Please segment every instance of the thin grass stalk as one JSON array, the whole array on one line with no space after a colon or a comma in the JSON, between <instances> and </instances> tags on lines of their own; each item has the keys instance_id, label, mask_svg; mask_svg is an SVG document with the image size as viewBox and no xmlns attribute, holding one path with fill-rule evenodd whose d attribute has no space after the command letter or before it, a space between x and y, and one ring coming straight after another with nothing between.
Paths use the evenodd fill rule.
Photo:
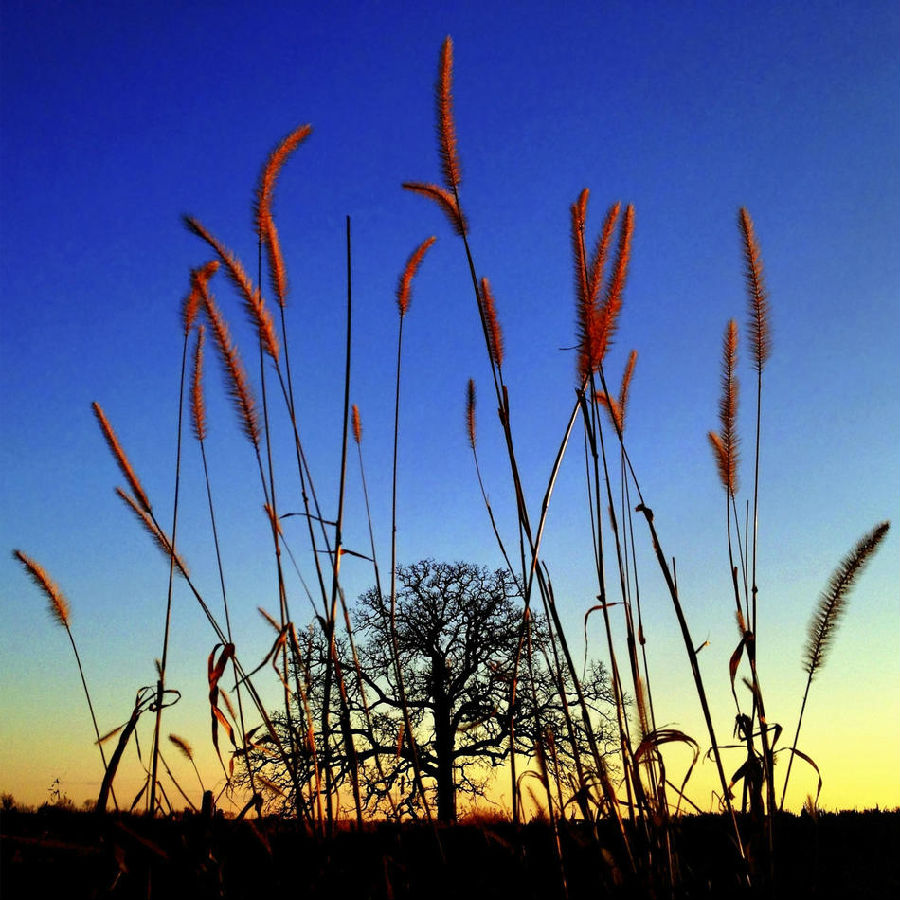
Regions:
<instances>
[{"instance_id":1,"label":"thin grass stalk","mask_svg":"<svg viewBox=\"0 0 900 900\"><path fill-rule=\"evenodd\" d=\"M640 665L637 653L637 642L634 628L633 615L625 583L625 563L623 559L622 546L612 492L602 427L599 416L595 418L600 448L600 457L603 469L603 479L606 489L609 517L614 540L621 593L625 615L628 655L635 692L635 700L637 704L639 723L642 732L641 739L649 732L649 724L641 682ZM642 791L639 783L635 789Z\"/></svg>"},{"instance_id":2,"label":"thin grass stalk","mask_svg":"<svg viewBox=\"0 0 900 900\"><path fill-rule=\"evenodd\" d=\"M160 732L168 651L176 560L175 556L181 474L182 440L185 384L187 368L187 355L190 329L188 325L184 330L183 346L179 389L174 492L170 549L169 572L163 644L157 688L156 714L154 728L149 804L149 809L152 816L155 803ZM205 272L199 272L194 276L198 279L208 277ZM191 293L195 290L192 284Z\"/></svg>"},{"instance_id":3,"label":"thin grass stalk","mask_svg":"<svg viewBox=\"0 0 900 900\"><path fill-rule=\"evenodd\" d=\"M638 708L640 727L645 734L649 727L644 703L632 616L625 580L620 536L616 519L601 424L597 409L598 395L593 371L602 365L603 357L610 343L621 301L629 252L633 215L631 206L627 207L625 221L621 227L618 258L607 288L603 309L596 309L596 297L602 280L602 264L599 257L608 242L613 218L608 215L598 247L598 259L593 264L590 279L585 266L586 253L584 234L587 191L583 191L573 210L572 237L576 260L576 289L581 298L579 315L583 363L580 374L589 381L591 394L591 417L585 417L594 464L594 483L596 492L598 573L601 583L601 602L609 640L614 688L618 680L618 668L615 663L603 579L600 477L598 458L602 461L603 477L617 557L621 595L625 610L628 653ZM604 396L614 425L620 433L623 427L628 388L636 357L632 352L624 376L618 404L608 392ZM620 713L620 733L623 743L623 766L627 776L629 769L625 755L632 752L629 731L623 708ZM639 781L634 786L639 802L639 811L644 806L642 786ZM631 785L626 781L629 793L629 810L633 817Z\"/></svg>"},{"instance_id":4,"label":"thin grass stalk","mask_svg":"<svg viewBox=\"0 0 900 900\"><path fill-rule=\"evenodd\" d=\"M531 592L539 557L539 551L553 490L577 415L579 408L577 402L571 413L548 480L548 484L543 498L535 541L531 551L531 562L525 587L525 604L522 627L524 628L530 614ZM518 651L514 663L509 705L510 711L511 769L514 810L514 821L519 821L516 817L518 810L516 802L518 796L515 777L515 722L513 712L514 708L519 656ZM574 747L574 736L568 712L568 704L563 696L564 714ZM512 567L501 539L495 525L495 533L498 543L512 573ZM584 773L577 764L579 776L584 784ZM488 506L489 514L493 523L492 512ZM475 447L473 439L472 444L474 453ZM474 427L471 436L474 438ZM522 638L520 634L520 650Z\"/></svg>"},{"instance_id":5,"label":"thin grass stalk","mask_svg":"<svg viewBox=\"0 0 900 900\"><path fill-rule=\"evenodd\" d=\"M746 859L743 843L737 823L721 759L720 749L715 734L702 680L697 662L696 653L678 595L677 587L661 547L653 520L653 512L646 505L640 488L640 484L624 442L623 432L616 421L613 422L622 451L637 492L639 503L635 510L641 512L647 521L656 557L670 594L691 664L696 688L711 741L711 747L716 763L725 802L732 824L738 849L742 859ZM602 362L597 371L603 391L609 395Z\"/></svg>"},{"instance_id":6,"label":"thin grass stalk","mask_svg":"<svg viewBox=\"0 0 900 900\"><path fill-rule=\"evenodd\" d=\"M352 343L352 280L351 257L351 221L348 215L346 219L347 314L342 441L337 518L335 526L335 536L331 604L329 616L329 643L330 655L337 661L334 631L336 622L337 603L340 591L340 566L343 549L342 532L346 479L346 472L350 410L351 353ZM347 701L346 688L339 674L339 689L341 693L342 713L342 729L344 733L345 747L350 763L351 784L357 816L357 825L362 828L363 818L358 775L357 757L349 725L349 713L346 709ZM345 619L349 626L349 616L345 610ZM326 731L326 747L328 746Z\"/></svg>"},{"instance_id":7,"label":"thin grass stalk","mask_svg":"<svg viewBox=\"0 0 900 900\"><path fill-rule=\"evenodd\" d=\"M293 384L291 379L289 357L286 357L287 383L282 375L279 363L280 356L270 319L265 312L261 298L247 278L238 260L194 219L186 216L185 223L189 229L204 240L213 248L226 267L232 280L243 297L249 313L274 360L282 393L289 408L295 443L301 492L308 523L315 567L319 581L323 607L323 616L327 616L327 594L323 573L319 561L314 526L314 518L321 523L323 539L330 554L330 549L312 479L301 440L294 402ZM279 302L282 338L286 340L284 305ZM245 429L249 433L253 427L245 410L242 414L246 422ZM271 240L271 233L260 226L260 235ZM316 512L315 518L310 511L310 493Z\"/></svg>"},{"instance_id":8,"label":"thin grass stalk","mask_svg":"<svg viewBox=\"0 0 900 900\"><path fill-rule=\"evenodd\" d=\"M624 695L614 642L605 579L605 564L602 522L602 508L599 442L597 438L600 431L598 411L595 402L588 403L582 390L579 397L593 470L588 482L588 501L592 509L592 522L596 522L594 537L595 555L599 591L598 598L603 619L610 662L611 675L619 734L619 747L627 795L629 817L633 825L635 820L633 788L629 760L631 742L625 710ZM591 396L595 398L596 392L591 384Z\"/></svg>"},{"instance_id":9,"label":"thin grass stalk","mask_svg":"<svg viewBox=\"0 0 900 900\"><path fill-rule=\"evenodd\" d=\"M630 496L624 458L620 451L620 510L621 520L628 525L623 538L626 581L629 605L634 601L634 607L637 611L637 641L640 648L641 661L643 665L643 695L649 715L649 726L654 734L657 730L657 726L652 696L652 690L641 611L637 556L635 544ZM665 792L665 779L651 760L647 766L653 795L656 801L656 813L664 819L668 817L668 803ZM667 856L671 857L668 832L664 829L667 848ZM632 572L634 588L632 592Z\"/></svg>"},{"instance_id":10,"label":"thin grass stalk","mask_svg":"<svg viewBox=\"0 0 900 900\"><path fill-rule=\"evenodd\" d=\"M436 200L450 219L463 242L487 349L491 363L501 422L503 429L516 497L520 552L523 576L530 571L530 576L525 579L525 613L530 608L532 577L536 574L542 595L546 604L549 588L537 563L530 523L517 465L510 422L510 413L508 393L498 366L491 349L492 345L491 335L480 293L477 273L468 239L457 188L453 186L452 197L434 186L404 185ZM582 692L566 646L566 653L570 670L577 687L582 710L589 735L592 740L592 748L602 777L605 771L593 737ZM604 790L610 797L610 803L617 818L621 835L633 870L633 860L611 785L605 777ZM445 106L439 110L438 122L439 134L446 128L448 117ZM525 547L526 535L531 553L530 565L526 564ZM441 77L449 79L449 67L442 62ZM556 608L552 606L554 617Z\"/></svg>"},{"instance_id":11,"label":"thin grass stalk","mask_svg":"<svg viewBox=\"0 0 900 900\"><path fill-rule=\"evenodd\" d=\"M538 715L538 706L533 667L533 654L531 620L529 616L526 630L527 646L527 666L528 676L534 710L535 738L535 745L538 751L539 774L545 791L549 819L554 838L554 847L560 878L563 897L568 897L568 885L565 872L564 859L559 832L558 815L564 814L560 803L559 814L554 809L554 802L550 784L543 730Z\"/></svg>"},{"instance_id":12,"label":"thin grass stalk","mask_svg":"<svg viewBox=\"0 0 900 900\"><path fill-rule=\"evenodd\" d=\"M358 408L353 404L352 411L352 431L357 448L361 480L366 511L370 544L370 548L375 580L375 586L379 602L383 607L383 596L374 538L374 533L361 446L362 430ZM357 682L363 707L366 724L369 734L374 734L370 708L365 688L361 665L357 652L348 609L342 595L342 604ZM376 753L374 759L380 778L384 780L384 772L380 754ZM388 799L392 812L396 816L396 805L392 794L388 793Z\"/></svg>"},{"instance_id":13,"label":"thin grass stalk","mask_svg":"<svg viewBox=\"0 0 900 900\"><path fill-rule=\"evenodd\" d=\"M234 644L232 633L223 564L213 501L205 439L207 434L203 388L203 351L205 331L204 325L200 325L197 330L197 340L195 349L192 382L191 405L193 429L200 449L209 514L225 617L227 641ZM241 732L241 748L254 801L260 799L255 787L253 770L250 761L246 737L246 728L242 694L238 667L234 656L232 661ZM260 809L258 801L255 807L259 816Z\"/></svg>"},{"instance_id":14,"label":"thin grass stalk","mask_svg":"<svg viewBox=\"0 0 900 900\"><path fill-rule=\"evenodd\" d=\"M473 453L473 459L478 483L483 502L488 513L494 535L509 572L514 575L514 570L499 532L493 511L483 481L478 460L475 421L476 403L475 385L473 380L469 379L467 390L466 427L469 443Z\"/></svg>"},{"instance_id":15,"label":"thin grass stalk","mask_svg":"<svg viewBox=\"0 0 900 900\"><path fill-rule=\"evenodd\" d=\"M771 340L769 324L769 305L763 277L762 261L751 218L745 208L740 208L738 216L738 222L742 237L748 300L748 313L751 341L751 351L757 375L757 392L753 506L751 569L751 627L755 635L757 631L757 600L758 588L756 582L758 523L758 498L762 373L765 364L771 353Z\"/></svg>"},{"instance_id":16,"label":"thin grass stalk","mask_svg":"<svg viewBox=\"0 0 900 900\"><path fill-rule=\"evenodd\" d=\"M662 550L654 524L653 512L641 501L636 510L644 515L647 522L658 563L667 585L690 662L696 689L707 728L726 807L730 817L741 858L745 858L744 848L736 818L716 736L693 641L681 605L677 588L670 569Z\"/></svg>"},{"instance_id":17,"label":"thin grass stalk","mask_svg":"<svg viewBox=\"0 0 900 900\"><path fill-rule=\"evenodd\" d=\"M432 821L430 808L426 798L418 756L418 751L412 728L401 665L396 620L397 526L397 498L400 394L403 326L406 312L402 309L399 317L395 390L395 404L392 479L391 571L390 580L390 626L393 658L404 722L404 727L414 766L414 780L421 797L427 820Z\"/></svg>"},{"instance_id":18,"label":"thin grass stalk","mask_svg":"<svg viewBox=\"0 0 900 900\"><path fill-rule=\"evenodd\" d=\"M174 555L187 585L196 599L220 643L224 644L228 643L226 635L191 579L187 569L180 564L178 556L174 554L167 537L153 517L144 513L138 502L119 488L117 492L131 507L139 515L146 516L143 520L151 532L161 544L168 555ZM240 674L240 683L246 685L254 704L262 719L279 755L285 760L286 767L290 768L289 759L259 694L248 675L244 671L235 654L232 659Z\"/></svg>"},{"instance_id":19,"label":"thin grass stalk","mask_svg":"<svg viewBox=\"0 0 900 900\"><path fill-rule=\"evenodd\" d=\"M108 768L94 709L85 677L82 663L70 625L70 611L65 596L41 565L20 550L14 550L13 555L25 568L32 580L46 595L50 604L50 611L53 618L64 627L72 647L97 740L97 744L104 770ZM115 807L119 809L114 790L112 794Z\"/></svg>"},{"instance_id":20,"label":"thin grass stalk","mask_svg":"<svg viewBox=\"0 0 900 900\"><path fill-rule=\"evenodd\" d=\"M608 807L615 817L623 849L631 872L637 871L630 841L622 820L618 801L605 764L599 751L583 691L558 614L552 588L544 572L539 569L538 580L541 595L548 618L552 622L566 662L566 666L575 689L582 717L583 725Z\"/></svg>"},{"instance_id":21,"label":"thin grass stalk","mask_svg":"<svg viewBox=\"0 0 900 900\"><path fill-rule=\"evenodd\" d=\"M656 718L652 696L652 690L649 667L646 652L646 640L643 628L640 587L635 539L633 525L632 507L628 477L625 468L624 454L620 458L623 487L623 504L624 514L628 523L628 531L630 542L634 583L634 591L635 603L638 615L638 638L642 654L644 666L644 675L647 691L647 696L653 732L657 730Z\"/></svg>"},{"instance_id":22,"label":"thin grass stalk","mask_svg":"<svg viewBox=\"0 0 900 900\"><path fill-rule=\"evenodd\" d=\"M376 590L379 598L382 598L382 588L375 546L374 533L371 511L361 445L361 426L359 422L358 408L353 406L354 435L357 448L361 482L366 511L369 540L373 566Z\"/></svg>"},{"instance_id":23,"label":"thin grass stalk","mask_svg":"<svg viewBox=\"0 0 900 900\"><path fill-rule=\"evenodd\" d=\"M526 613L530 607L532 581L536 575L544 601L547 606L546 586L539 566L517 463L511 426L508 393L503 377L491 353L491 334L480 297L477 273L466 229L457 230L463 243L489 357L491 363L498 403L498 411L506 442L517 506L520 552L523 572L527 572L524 601ZM618 803L597 749L580 685L566 645L566 654L571 675L575 681L582 711L596 763L601 770L604 790L611 808L615 815L631 869L634 865L631 850L618 809ZM577 402L554 466L554 470L545 500L542 522L545 518L553 481L558 470L578 408ZM549 604L557 629L562 628L553 606ZM525 554L526 538L530 552L530 563L526 563ZM460 208L458 194L454 193L456 209Z\"/></svg>"},{"instance_id":24,"label":"thin grass stalk","mask_svg":"<svg viewBox=\"0 0 900 900\"><path fill-rule=\"evenodd\" d=\"M779 808L783 808L790 775L792 762L796 752L803 715L811 685L816 674L824 664L835 633L835 629L845 609L849 594L858 577L888 532L891 523L886 521L880 523L862 537L853 548L841 561L832 574L827 585L820 595L817 606L809 625L807 642L804 652L804 668L808 676L804 691L794 739L791 750Z\"/></svg>"},{"instance_id":25,"label":"thin grass stalk","mask_svg":"<svg viewBox=\"0 0 900 900\"><path fill-rule=\"evenodd\" d=\"M313 774L315 790L315 824L324 835L324 815L322 805L322 793L321 776L319 764L319 755L316 748L314 718L308 700L308 689L311 677L307 675L307 690L301 685L299 675L299 663L302 658L295 628L292 624L288 633L291 640L293 657L297 662L295 669L295 679L297 694L300 698L308 726L308 738L313 764ZM309 814L308 818L313 822L313 817Z\"/></svg>"},{"instance_id":26,"label":"thin grass stalk","mask_svg":"<svg viewBox=\"0 0 900 900\"><path fill-rule=\"evenodd\" d=\"M251 319L257 324L260 388L263 432L266 454L266 471L268 475L268 492L257 440L257 454L266 507L271 529L277 569L280 620L282 631L286 628L290 618L281 555L281 536L278 519L275 479L272 452L265 367L265 354L269 354L277 367L280 353L270 314L264 308L261 292L245 279L240 279L240 263L213 243L239 290L243 294ZM281 645L285 715L292 757L295 761L298 757L293 726L290 690L288 685L289 671L287 641ZM261 230L257 244L257 282L261 284L262 274L263 234ZM294 792L298 804L296 812L299 819L301 813L301 795L299 789ZM293 779L296 786L298 782L296 774Z\"/></svg>"}]
</instances>

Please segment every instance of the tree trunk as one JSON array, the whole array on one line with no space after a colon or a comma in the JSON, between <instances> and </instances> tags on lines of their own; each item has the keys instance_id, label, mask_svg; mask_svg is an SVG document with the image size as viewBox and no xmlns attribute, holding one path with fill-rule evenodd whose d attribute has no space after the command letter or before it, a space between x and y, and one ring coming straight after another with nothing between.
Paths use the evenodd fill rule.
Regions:
<instances>
[{"instance_id":1,"label":"tree trunk","mask_svg":"<svg viewBox=\"0 0 900 900\"><path fill-rule=\"evenodd\" d=\"M455 736L452 731L451 722L451 705L447 693L448 674L445 660L440 657L432 657L432 674L434 697L435 748L437 760L437 785L438 819L442 822L454 822L456 818L456 786L454 777L453 754L455 747Z\"/></svg>"}]
</instances>

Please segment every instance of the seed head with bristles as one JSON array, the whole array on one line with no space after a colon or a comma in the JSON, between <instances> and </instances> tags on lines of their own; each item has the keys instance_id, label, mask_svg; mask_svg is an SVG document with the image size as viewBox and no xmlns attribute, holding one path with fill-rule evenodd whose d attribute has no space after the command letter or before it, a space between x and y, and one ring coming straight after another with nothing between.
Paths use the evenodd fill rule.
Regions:
<instances>
[{"instance_id":1,"label":"seed head with bristles","mask_svg":"<svg viewBox=\"0 0 900 900\"><path fill-rule=\"evenodd\" d=\"M630 386L634 371L638 354L636 350L632 350L629 355L623 374L618 401L620 419L618 424L620 432L624 431L626 413Z\"/></svg>"},{"instance_id":2,"label":"seed head with bristles","mask_svg":"<svg viewBox=\"0 0 900 900\"><path fill-rule=\"evenodd\" d=\"M311 125L305 124L300 126L284 138L270 154L261 172L256 192L255 203L256 228L265 248L269 264L272 290L279 305L283 308L286 302L287 286L286 274L277 231L272 213L272 205L275 187L279 173L288 158L309 135L312 130Z\"/></svg>"},{"instance_id":3,"label":"seed head with bristles","mask_svg":"<svg viewBox=\"0 0 900 900\"><path fill-rule=\"evenodd\" d=\"M424 240L412 253L409 257L399 280L396 292L396 298L401 319L406 315L411 298L412 281L427 251L437 238L432 236Z\"/></svg>"},{"instance_id":4,"label":"seed head with bristles","mask_svg":"<svg viewBox=\"0 0 900 900\"><path fill-rule=\"evenodd\" d=\"M458 235L463 237L468 231L467 222L454 195L445 189L433 184L418 182L404 182L402 188L419 194L435 201L441 209Z\"/></svg>"},{"instance_id":5,"label":"seed head with bristles","mask_svg":"<svg viewBox=\"0 0 900 900\"><path fill-rule=\"evenodd\" d=\"M362 430L359 410L357 405L353 403L351 413L351 419L352 431L355 443L360 446L361 440Z\"/></svg>"},{"instance_id":6,"label":"seed head with bristles","mask_svg":"<svg viewBox=\"0 0 900 900\"><path fill-rule=\"evenodd\" d=\"M861 538L852 550L842 559L819 598L818 604L810 623L804 654L804 669L811 680L823 664L834 637L836 627L845 610L848 595L856 579L889 530L890 523L884 520Z\"/></svg>"},{"instance_id":7,"label":"seed head with bristles","mask_svg":"<svg viewBox=\"0 0 900 900\"><path fill-rule=\"evenodd\" d=\"M484 277L481 280L480 300L483 314L489 353L492 362L498 369L502 367L504 356L504 346L502 330L497 315L494 297L488 279Z\"/></svg>"},{"instance_id":8,"label":"seed head with bristles","mask_svg":"<svg viewBox=\"0 0 900 900\"><path fill-rule=\"evenodd\" d=\"M573 258L574 282L576 301L576 327L578 338L579 355L578 368L582 381L586 380L593 368L594 356L594 327L595 317L589 289L585 250L585 231L586 209L589 192L586 187L570 208L570 236Z\"/></svg>"},{"instance_id":9,"label":"seed head with bristles","mask_svg":"<svg viewBox=\"0 0 900 900\"><path fill-rule=\"evenodd\" d=\"M442 173L446 187L452 191L458 191L460 180L460 170L453 112L452 86L453 46L449 35L444 41L441 50L438 75L435 92L437 109L437 131L440 149Z\"/></svg>"},{"instance_id":10,"label":"seed head with bristles","mask_svg":"<svg viewBox=\"0 0 900 900\"><path fill-rule=\"evenodd\" d=\"M623 219L620 225L617 256L603 302L597 311L596 337L595 342L599 365L610 346L617 327L617 321L622 306L624 289L630 257L631 245L634 223L634 209L630 203L625 209Z\"/></svg>"},{"instance_id":11,"label":"seed head with bristles","mask_svg":"<svg viewBox=\"0 0 900 900\"><path fill-rule=\"evenodd\" d=\"M193 761L193 751L191 746L187 740L175 734L170 734L169 737L170 742L189 760Z\"/></svg>"},{"instance_id":12,"label":"seed head with bristles","mask_svg":"<svg viewBox=\"0 0 900 900\"><path fill-rule=\"evenodd\" d=\"M611 342L621 305L630 249L633 226L633 208L628 206L620 229L618 255L615 266L610 275L603 303L600 303L600 293L611 238L620 213L620 204L616 203L608 210L591 259L587 261L585 238L586 211L589 192L585 188L571 208L571 241L573 254L576 301L576 328L578 343L577 371L580 382L584 383L593 371L598 369Z\"/></svg>"},{"instance_id":13,"label":"seed head with bristles","mask_svg":"<svg viewBox=\"0 0 900 900\"><path fill-rule=\"evenodd\" d=\"M466 430L467 436L470 446L474 451L476 447L476 388L474 380L470 378L468 381L466 395Z\"/></svg>"},{"instance_id":14,"label":"seed head with bristles","mask_svg":"<svg viewBox=\"0 0 900 900\"><path fill-rule=\"evenodd\" d=\"M198 441L204 441L207 433L206 418L206 412L203 388L203 371L205 332L205 327L201 324L198 328L195 348L193 358L193 365L191 387L191 419L194 434Z\"/></svg>"},{"instance_id":15,"label":"seed head with bristles","mask_svg":"<svg viewBox=\"0 0 900 900\"><path fill-rule=\"evenodd\" d=\"M37 586L42 589L49 601L49 611L59 624L68 629L70 622L70 611L66 599L61 590L49 576L41 565L29 557L20 550L13 550L13 556L18 559L26 569L31 578Z\"/></svg>"},{"instance_id":16,"label":"seed head with bristles","mask_svg":"<svg viewBox=\"0 0 900 900\"><path fill-rule=\"evenodd\" d=\"M600 234L598 236L593 255L588 266L587 277L588 290L593 304L596 305L606 265L611 238L621 210L621 204L616 201L607 211Z\"/></svg>"},{"instance_id":17,"label":"seed head with bristles","mask_svg":"<svg viewBox=\"0 0 900 900\"><path fill-rule=\"evenodd\" d=\"M597 391L596 395L596 399L599 404L607 409L610 419L614 426L621 432L623 429L623 419L621 407L618 400L614 397L609 396L605 391Z\"/></svg>"},{"instance_id":18,"label":"seed head with bristles","mask_svg":"<svg viewBox=\"0 0 900 900\"><path fill-rule=\"evenodd\" d=\"M763 274L763 264L752 221L746 207L739 210L738 221L742 237L745 266L745 274L748 296L748 316L751 352L755 367L760 374L771 353L771 343L769 305Z\"/></svg>"},{"instance_id":19,"label":"seed head with bristles","mask_svg":"<svg viewBox=\"0 0 900 900\"><path fill-rule=\"evenodd\" d=\"M260 446L261 436L258 412L245 370L237 350L233 343L225 321L213 297L204 284L197 282L214 338L225 368L228 389L240 417L244 432L258 450Z\"/></svg>"},{"instance_id":20,"label":"seed head with bristles","mask_svg":"<svg viewBox=\"0 0 900 900\"><path fill-rule=\"evenodd\" d=\"M190 291L183 301L182 310L182 320L185 334L188 334L194 322L202 304L200 294L194 283L194 278L201 278L206 284L218 269L219 265L218 261L212 260L199 269L192 270Z\"/></svg>"},{"instance_id":21,"label":"seed head with bristles","mask_svg":"<svg viewBox=\"0 0 900 900\"><path fill-rule=\"evenodd\" d=\"M152 510L150 502L139 481L135 472L121 446L113 429L99 404L94 402L92 407L106 441L117 462L121 472L129 483L137 500L144 511L151 514Z\"/></svg>"},{"instance_id":22,"label":"seed head with bristles","mask_svg":"<svg viewBox=\"0 0 900 900\"><path fill-rule=\"evenodd\" d=\"M146 530L158 547L167 558L172 558L172 547L168 537L159 527L150 514L145 511L132 496L119 487L116 487L115 492L132 511L142 526ZM189 572L186 564L180 554L174 553L174 561L177 568L184 578L189 578Z\"/></svg>"},{"instance_id":23,"label":"seed head with bristles","mask_svg":"<svg viewBox=\"0 0 900 900\"><path fill-rule=\"evenodd\" d=\"M247 275L240 261L193 217L185 216L184 221L189 230L205 241L216 253L224 265L229 278L239 292L249 319L256 330L263 347L277 364L280 351L272 315L267 308L260 292Z\"/></svg>"},{"instance_id":24,"label":"seed head with bristles","mask_svg":"<svg viewBox=\"0 0 900 900\"><path fill-rule=\"evenodd\" d=\"M709 436L721 481L730 496L735 496L737 492L737 470L739 459L739 438L736 426L738 391L738 381L736 375L738 335L737 323L731 319L727 325L723 341L723 350L721 383L722 391L719 403L720 432L716 434L711 432Z\"/></svg>"}]
</instances>

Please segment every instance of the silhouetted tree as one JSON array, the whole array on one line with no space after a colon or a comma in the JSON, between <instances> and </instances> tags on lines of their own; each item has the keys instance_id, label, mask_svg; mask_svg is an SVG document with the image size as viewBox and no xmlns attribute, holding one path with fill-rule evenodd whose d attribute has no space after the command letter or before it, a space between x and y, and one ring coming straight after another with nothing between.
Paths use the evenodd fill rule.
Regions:
<instances>
[{"instance_id":1,"label":"silhouetted tree","mask_svg":"<svg viewBox=\"0 0 900 900\"><path fill-rule=\"evenodd\" d=\"M415 745L405 735L390 616L390 599L374 587L359 597L353 617L359 668L355 665L346 638L337 643L366 808L373 812L420 816L424 799L416 786L415 769L418 764L424 789L435 796L439 820L455 820L458 793L482 796L493 768L510 757L512 732L517 754L542 756L542 768L554 783L553 800L560 805L579 791L574 778L574 756L578 754L586 771L593 767L570 679L558 675L547 629L541 618L531 614L526 628L519 584L506 569L491 571L465 562L445 563L428 559L397 569L396 644ZM298 666L308 715L298 714L298 722L313 722L313 735L301 724L293 741L302 778L308 785L322 756L320 718L327 643L319 630L311 631ZM599 742L606 750L612 734L612 694L604 666L594 662L585 673L583 688ZM285 810L292 809L291 782L270 757L257 755L257 769L285 791ZM343 744L335 730L330 744L334 784L345 783L350 770ZM332 714L336 722L342 711L332 697ZM514 706L510 706L516 677Z\"/></svg>"}]
</instances>

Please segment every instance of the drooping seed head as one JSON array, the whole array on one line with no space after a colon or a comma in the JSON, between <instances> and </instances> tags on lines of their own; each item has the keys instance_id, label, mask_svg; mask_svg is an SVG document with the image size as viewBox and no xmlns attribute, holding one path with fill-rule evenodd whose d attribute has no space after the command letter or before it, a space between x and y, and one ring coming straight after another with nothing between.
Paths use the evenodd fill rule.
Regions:
<instances>
[{"instance_id":1,"label":"drooping seed head","mask_svg":"<svg viewBox=\"0 0 900 900\"><path fill-rule=\"evenodd\" d=\"M49 610L54 619L61 625L68 629L70 622L70 610L66 599L59 587L49 576L42 566L19 550L14 550L13 555L25 567L34 583L45 593L49 602Z\"/></svg>"},{"instance_id":2,"label":"drooping seed head","mask_svg":"<svg viewBox=\"0 0 900 900\"><path fill-rule=\"evenodd\" d=\"M405 316L408 310L411 296L412 281L427 251L437 238L432 236L424 240L412 253L409 257L399 280L396 295L397 304L401 318Z\"/></svg>"},{"instance_id":3,"label":"drooping seed head","mask_svg":"<svg viewBox=\"0 0 900 900\"><path fill-rule=\"evenodd\" d=\"M284 138L270 154L261 172L255 196L255 218L257 231L264 245L269 265L271 284L276 301L282 308L286 305L287 285L286 271L280 247L280 243L272 212L275 185L281 169L289 157L310 134L312 130L311 125L305 124L300 126Z\"/></svg>"},{"instance_id":4,"label":"drooping seed head","mask_svg":"<svg viewBox=\"0 0 900 900\"><path fill-rule=\"evenodd\" d=\"M143 489L131 464L123 450L113 429L99 404L94 402L92 407L106 441L115 458L120 470L130 484L135 497L145 512L152 513L152 508L149 500Z\"/></svg>"}]
</instances>

